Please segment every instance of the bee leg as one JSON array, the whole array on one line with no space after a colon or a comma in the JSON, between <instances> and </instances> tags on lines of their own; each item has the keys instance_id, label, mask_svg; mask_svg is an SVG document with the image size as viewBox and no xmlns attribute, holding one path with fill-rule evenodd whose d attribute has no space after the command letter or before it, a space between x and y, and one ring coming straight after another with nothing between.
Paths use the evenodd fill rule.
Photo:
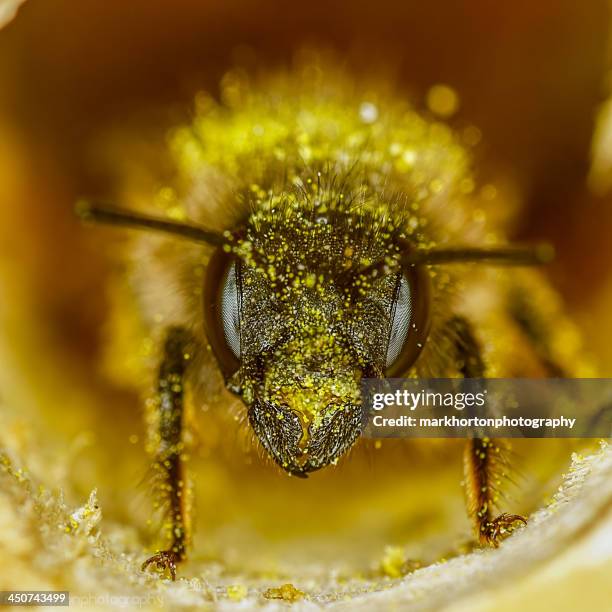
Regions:
<instances>
[{"instance_id":1,"label":"bee leg","mask_svg":"<svg viewBox=\"0 0 612 612\"><path fill-rule=\"evenodd\" d=\"M464 480L468 514L472 522L480 544L497 547L502 539L511 533L519 523L526 524L526 519L519 515L502 513L495 518L494 511L499 494L499 485L508 467L504 454L505 446L503 441L483 437L469 439L466 443L464 454ZM485 367L479 346L468 321L461 317L455 317L450 323L455 340L459 370L465 378L482 378L485 374Z\"/></svg>"},{"instance_id":2,"label":"bee leg","mask_svg":"<svg viewBox=\"0 0 612 612\"><path fill-rule=\"evenodd\" d=\"M586 373L592 368L580 343L576 341L579 332L563 311L556 296L538 276L517 273L508 289L507 300L508 312L542 365L545 375L552 378L589 377Z\"/></svg>"},{"instance_id":3,"label":"bee leg","mask_svg":"<svg viewBox=\"0 0 612 612\"><path fill-rule=\"evenodd\" d=\"M468 514L473 524L476 535L480 544L495 547L520 524L526 524L526 520L523 516L505 513L495 516L494 511L499 495L499 488L500 482L506 468L504 457L504 446L503 441L489 438L474 438L467 441L464 451L464 479Z\"/></svg>"},{"instance_id":4,"label":"bee leg","mask_svg":"<svg viewBox=\"0 0 612 612\"><path fill-rule=\"evenodd\" d=\"M566 336L573 336L573 326L559 309L551 306L549 296L541 285L533 284L526 286L516 281L516 285L512 286L509 298L509 310L513 319L534 349L548 376L552 378L585 378L594 375L583 371L585 366L590 369L590 364L584 356L580 344L565 341ZM610 427L612 423L612 403L606 403L594 412L589 421L586 432L595 438L596 432L601 433L602 437L609 437Z\"/></svg>"},{"instance_id":5,"label":"bee leg","mask_svg":"<svg viewBox=\"0 0 612 612\"><path fill-rule=\"evenodd\" d=\"M568 373L558 356L554 353L553 348L557 334L554 329L551 329L550 316L548 319L539 312L535 303L518 293L510 298L510 313L513 319L530 344L549 377L559 378L567 377Z\"/></svg>"},{"instance_id":6,"label":"bee leg","mask_svg":"<svg viewBox=\"0 0 612 612\"><path fill-rule=\"evenodd\" d=\"M187 351L190 340L188 333L180 328L170 328L165 341L163 358L159 369L157 395L155 404L156 414L155 454L153 463L156 499L155 506L163 509L166 514L164 520L164 527L169 546L164 550L159 551L143 563L142 572L152 565L162 572L169 572L172 580L176 580L176 568L178 563L185 559L189 536L189 528L190 522L187 477L184 456L183 426L184 412L183 393L185 374L189 357Z\"/></svg>"}]
</instances>

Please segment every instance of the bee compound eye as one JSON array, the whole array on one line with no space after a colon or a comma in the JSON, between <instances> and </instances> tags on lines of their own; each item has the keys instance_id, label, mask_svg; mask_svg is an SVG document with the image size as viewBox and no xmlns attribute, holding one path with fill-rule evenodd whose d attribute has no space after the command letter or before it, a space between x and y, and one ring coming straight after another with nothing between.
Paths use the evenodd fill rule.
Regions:
<instances>
[{"instance_id":1,"label":"bee compound eye","mask_svg":"<svg viewBox=\"0 0 612 612\"><path fill-rule=\"evenodd\" d=\"M400 276L396 293L396 297L392 312L389 339L386 358L386 367L389 368L398 358L406 341L409 332L412 315L412 297L410 284L405 274L403 272Z\"/></svg>"},{"instance_id":2,"label":"bee compound eye","mask_svg":"<svg viewBox=\"0 0 612 612\"><path fill-rule=\"evenodd\" d=\"M407 371L417 359L425 343L430 327L430 279L426 270L418 266L411 266L404 270L398 280L394 303L392 308L388 343L386 357L386 367L385 376L390 377L397 377L405 375Z\"/></svg>"},{"instance_id":3,"label":"bee compound eye","mask_svg":"<svg viewBox=\"0 0 612 612\"><path fill-rule=\"evenodd\" d=\"M240 367L241 346L240 321L241 316L240 265L232 256L219 249L211 258L208 266L204 288L204 321L207 337L213 352L225 377L229 379Z\"/></svg>"},{"instance_id":4,"label":"bee compound eye","mask_svg":"<svg viewBox=\"0 0 612 612\"><path fill-rule=\"evenodd\" d=\"M226 273L222 281L221 288L220 318L226 341L233 354L239 359L240 355L240 300L237 275L238 272L236 263L234 262L229 265Z\"/></svg>"}]
</instances>

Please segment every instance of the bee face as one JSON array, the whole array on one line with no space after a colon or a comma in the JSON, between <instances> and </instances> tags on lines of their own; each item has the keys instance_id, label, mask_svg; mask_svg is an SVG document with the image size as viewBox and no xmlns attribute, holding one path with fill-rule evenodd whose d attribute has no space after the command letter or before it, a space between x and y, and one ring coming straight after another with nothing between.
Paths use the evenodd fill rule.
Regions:
<instances>
[{"instance_id":1,"label":"bee face","mask_svg":"<svg viewBox=\"0 0 612 612\"><path fill-rule=\"evenodd\" d=\"M409 367L418 355L426 333L427 295L424 272L415 267L404 271L398 264L397 232L390 219L372 210L359 212L343 202L347 194L317 186L310 192L288 193L252 214L230 248L219 249L210 262L205 289L205 319L209 341L230 389L240 395L247 407L250 423L266 451L286 471L301 476L337 461L359 437L362 424L360 384L363 377L378 377Z\"/></svg>"}]
</instances>

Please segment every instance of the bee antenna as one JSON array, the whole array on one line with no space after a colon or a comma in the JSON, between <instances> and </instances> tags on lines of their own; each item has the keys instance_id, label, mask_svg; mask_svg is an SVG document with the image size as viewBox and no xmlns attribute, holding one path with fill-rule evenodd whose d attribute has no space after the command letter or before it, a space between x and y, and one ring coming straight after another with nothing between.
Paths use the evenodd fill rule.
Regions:
<instances>
[{"instance_id":1,"label":"bee antenna","mask_svg":"<svg viewBox=\"0 0 612 612\"><path fill-rule=\"evenodd\" d=\"M81 199L75 206L75 212L80 219L86 222L100 223L162 232L185 238L190 240L215 246L222 246L228 242L221 233L194 225L146 215L108 205L96 203Z\"/></svg>"},{"instance_id":2,"label":"bee antenna","mask_svg":"<svg viewBox=\"0 0 612 612\"><path fill-rule=\"evenodd\" d=\"M385 258L369 265L356 270L352 269L345 271L338 276L337 281L341 286L347 286L351 281L359 276L384 276L397 272L400 266L449 264L454 263L481 263L495 265L523 266L530 265L541 265L551 262L554 258L554 248L547 243L531 246L471 247L456 247L415 250L403 241L402 245L409 251L396 259Z\"/></svg>"},{"instance_id":3,"label":"bee antenna","mask_svg":"<svg viewBox=\"0 0 612 612\"><path fill-rule=\"evenodd\" d=\"M460 247L438 248L408 252L400 258L403 265L423 264L428 265L456 263L474 263L479 262L496 265L515 265L519 266L547 264L554 259L555 252L553 246L547 243L542 243L537 245L526 246L476 247Z\"/></svg>"}]
</instances>

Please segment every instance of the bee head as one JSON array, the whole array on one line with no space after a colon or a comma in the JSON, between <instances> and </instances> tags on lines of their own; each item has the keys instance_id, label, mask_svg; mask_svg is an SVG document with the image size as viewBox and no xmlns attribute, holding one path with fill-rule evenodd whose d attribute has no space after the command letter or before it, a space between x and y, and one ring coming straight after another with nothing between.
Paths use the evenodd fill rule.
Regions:
<instances>
[{"instance_id":1,"label":"bee head","mask_svg":"<svg viewBox=\"0 0 612 612\"><path fill-rule=\"evenodd\" d=\"M423 272L416 267L404 270L397 264L385 272L362 270L364 263L393 259L397 250L389 233L377 232L375 221L340 214L315 216L291 209L277 228L268 219L253 219L233 249L219 249L209 263L205 292L205 317L209 341L230 388L244 399L255 435L275 462L288 472L300 476L334 463L359 439L363 422L360 387L362 379L406 370L416 359L427 332L427 295Z\"/></svg>"}]
</instances>

